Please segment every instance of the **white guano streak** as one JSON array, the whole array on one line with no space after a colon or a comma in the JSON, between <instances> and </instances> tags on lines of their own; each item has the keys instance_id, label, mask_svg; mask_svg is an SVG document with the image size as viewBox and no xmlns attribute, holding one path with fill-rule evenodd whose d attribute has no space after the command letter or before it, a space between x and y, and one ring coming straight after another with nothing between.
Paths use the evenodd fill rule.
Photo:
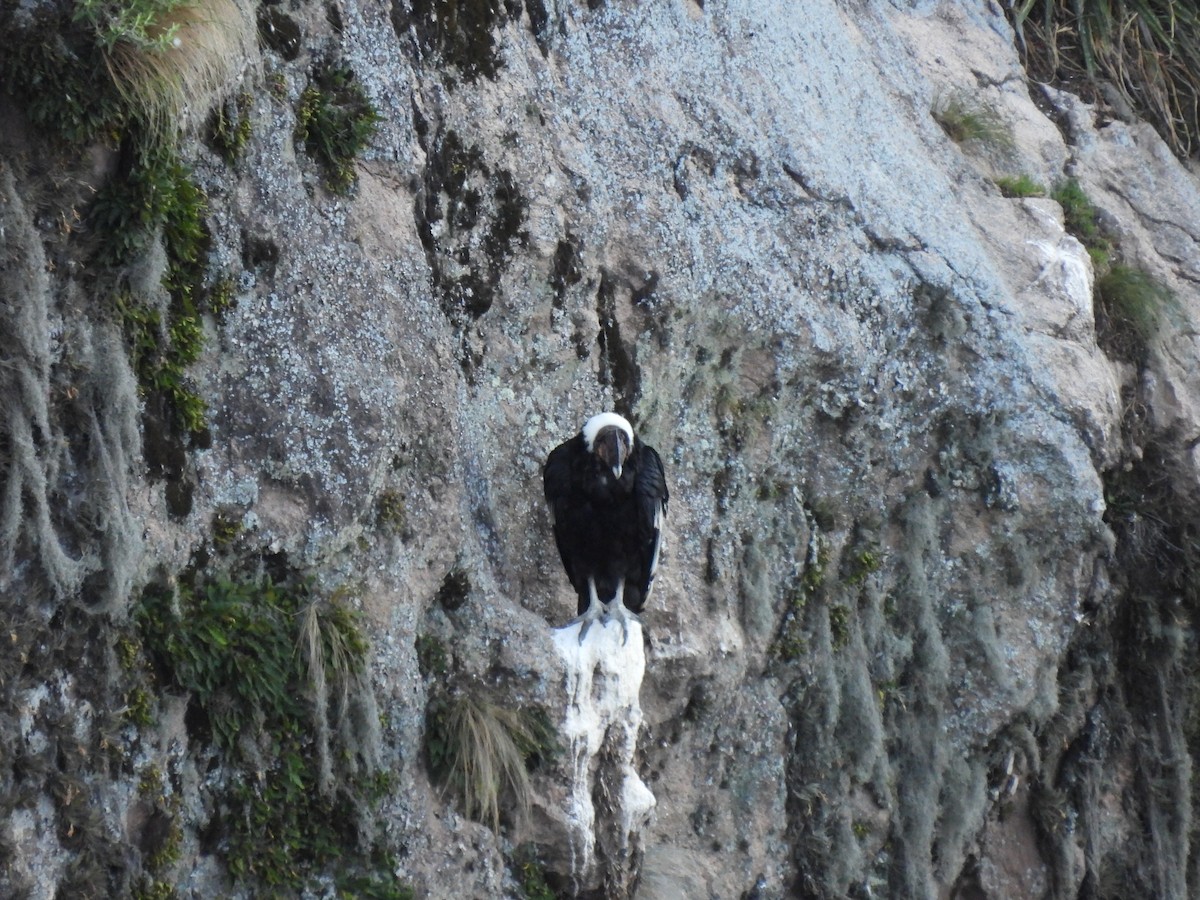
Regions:
<instances>
[{"instance_id":1,"label":"white guano streak","mask_svg":"<svg viewBox=\"0 0 1200 900\"><path fill-rule=\"evenodd\" d=\"M572 760L572 779L564 813L570 833L573 877L578 883L587 878L595 862L596 822L592 799L594 778L598 776L594 762L611 728L617 728L618 763L621 783L619 832L624 850L632 833L647 824L656 799L638 775L632 764L642 717L639 697L645 666L643 636L640 622L629 620L627 641L618 622L605 621L594 623L582 645L579 641L579 624L553 632L556 648L565 665L567 706L561 731Z\"/></svg>"}]
</instances>

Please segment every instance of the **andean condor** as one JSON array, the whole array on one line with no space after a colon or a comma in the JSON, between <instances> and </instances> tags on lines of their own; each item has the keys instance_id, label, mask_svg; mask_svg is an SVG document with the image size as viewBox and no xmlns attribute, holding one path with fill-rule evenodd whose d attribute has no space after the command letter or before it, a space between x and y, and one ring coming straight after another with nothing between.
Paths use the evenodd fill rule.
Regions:
<instances>
[{"instance_id":1,"label":"andean condor","mask_svg":"<svg viewBox=\"0 0 1200 900\"><path fill-rule=\"evenodd\" d=\"M635 615L641 611L649 595L659 556L662 526L669 496L661 459L656 451L636 438L628 420L610 411L591 417L579 433L550 452L543 471L545 497L551 514L555 538L566 573L577 594L581 644L591 623L607 614L618 619L627 640L627 610Z\"/></svg>"}]
</instances>

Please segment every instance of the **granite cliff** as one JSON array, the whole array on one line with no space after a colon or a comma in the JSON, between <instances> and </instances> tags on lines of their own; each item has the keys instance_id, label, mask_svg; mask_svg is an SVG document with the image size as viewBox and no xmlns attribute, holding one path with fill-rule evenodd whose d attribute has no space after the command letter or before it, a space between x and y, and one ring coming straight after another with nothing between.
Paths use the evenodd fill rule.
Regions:
<instances>
[{"instance_id":1,"label":"granite cliff","mask_svg":"<svg viewBox=\"0 0 1200 900\"><path fill-rule=\"evenodd\" d=\"M219 5L225 63L167 114L185 171L130 162L140 151L110 132L65 138L38 98L62 85L28 78L0 103L0 594L7 636L0 681L0 888L5 896L361 896L914 897L1190 897L1200 888L1192 762L1199 748L1195 572L1200 484L1200 183L1149 125L1026 76L1004 11L988 2L445 0L291 3ZM540 466L548 450L605 408L622 410L667 463L671 494L667 547L639 647L596 633L604 659L554 637L574 611L541 498ZM455 767L455 722L506 735L520 758L481 777ZM61 5L5 3L3 27L38 67L57 52L40 30ZM144 171L171 172L172 206L135 242L138 209L158 208L164 189L121 187ZM357 128L363 140L350 159L325 152L335 135ZM989 127L954 138L953 120L972 115ZM1120 275L1142 290L1140 306L1121 305Z\"/></svg>"}]
</instances>

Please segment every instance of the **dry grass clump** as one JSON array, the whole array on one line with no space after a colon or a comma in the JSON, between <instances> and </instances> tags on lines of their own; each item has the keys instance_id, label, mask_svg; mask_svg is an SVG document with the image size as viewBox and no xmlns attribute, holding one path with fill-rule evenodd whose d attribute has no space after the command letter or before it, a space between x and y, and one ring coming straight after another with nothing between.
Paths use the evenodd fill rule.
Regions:
<instances>
[{"instance_id":1,"label":"dry grass clump","mask_svg":"<svg viewBox=\"0 0 1200 900\"><path fill-rule=\"evenodd\" d=\"M125 102L136 111L152 133L167 137L198 123L231 86L256 51L254 21L248 10L233 0L82 0L75 18L94 27L112 81Z\"/></svg>"},{"instance_id":2,"label":"dry grass clump","mask_svg":"<svg viewBox=\"0 0 1200 900\"><path fill-rule=\"evenodd\" d=\"M528 813L531 799L531 785L526 761L544 753L553 743L547 725L526 711L506 708L465 691L431 699L426 716L426 748L432 772L460 801L464 815L490 825L499 832L501 800L508 793L521 816Z\"/></svg>"},{"instance_id":3,"label":"dry grass clump","mask_svg":"<svg viewBox=\"0 0 1200 900\"><path fill-rule=\"evenodd\" d=\"M1192 0L1020 0L1008 9L1030 74L1039 79L1074 86L1079 82L1090 84L1100 96L1148 118L1177 153L1186 157L1200 149L1200 7Z\"/></svg>"},{"instance_id":4,"label":"dry grass clump","mask_svg":"<svg viewBox=\"0 0 1200 900\"><path fill-rule=\"evenodd\" d=\"M962 145L973 145L985 153L1003 157L1014 149L1015 143L1011 128L996 107L984 99L963 91L957 91L936 97L930 113L953 142Z\"/></svg>"}]
</instances>

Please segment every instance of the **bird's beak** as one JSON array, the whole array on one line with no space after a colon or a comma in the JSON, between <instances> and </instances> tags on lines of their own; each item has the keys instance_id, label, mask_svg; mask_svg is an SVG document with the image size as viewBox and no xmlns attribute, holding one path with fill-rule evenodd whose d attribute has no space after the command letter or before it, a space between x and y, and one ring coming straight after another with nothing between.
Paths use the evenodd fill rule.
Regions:
<instances>
[{"instance_id":1,"label":"bird's beak","mask_svg":"<svg viewBox=\"0 0 1200 900\"><path fill-rule=\"evenodd\" d=\"M597 444L595 452L598 457L603 463L608 464L615 478L619 480L623 471L623 464L628 455L629 450L623 439L613 429L602 435Z\"/></svg>"}]
</instances>

